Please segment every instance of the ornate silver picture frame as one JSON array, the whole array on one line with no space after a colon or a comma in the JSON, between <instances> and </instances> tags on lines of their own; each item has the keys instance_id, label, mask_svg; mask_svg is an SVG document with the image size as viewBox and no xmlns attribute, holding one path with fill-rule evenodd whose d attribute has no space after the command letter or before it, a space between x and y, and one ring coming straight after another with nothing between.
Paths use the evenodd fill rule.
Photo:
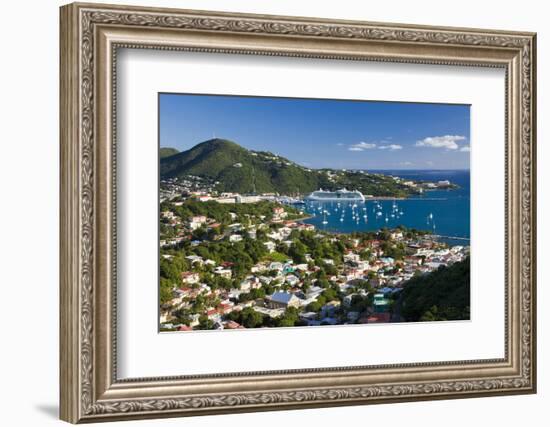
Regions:
<instances>
[{"instance_id":1,"label":"ornate silver picture frame","mask_svg":"<svg viewBox=\"0 0 550 427\"><path fill-rule=\"evenodd\" d=\"M536 392L536 200L535 141L536 35L531 33L331 20L74 3L61 8L61 28L60 133L61 137L60 272L60 418L71 423L304 408L529 393ZM498 67L504 70L507 79L502 95L505 99L505 199L504 262L505 328L504 357L497 359L323 368L181 376L121 379L117 376L116 211L116 83L117 50L123 48L273 56L456 66Z\"/></svg>"}]
</instances>

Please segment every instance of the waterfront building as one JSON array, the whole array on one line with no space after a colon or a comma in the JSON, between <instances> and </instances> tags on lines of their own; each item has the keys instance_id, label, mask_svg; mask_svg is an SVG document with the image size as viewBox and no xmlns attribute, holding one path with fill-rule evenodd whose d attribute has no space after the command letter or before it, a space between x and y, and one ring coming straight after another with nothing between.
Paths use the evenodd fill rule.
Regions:
<instances>
[{"instance_id":1,"label":"waterfront building","mask_svg":"<svg viewBox=\"0 0 550 427\"><path fill-rule=\"evenodd\" d=\"M258 196L254 196L256 195L249 196L237 195L235 198L235 202L238 203L244 203L242 204L249 203L256 203L260 201L262 199Z\"/></svg>"}]
</instances>

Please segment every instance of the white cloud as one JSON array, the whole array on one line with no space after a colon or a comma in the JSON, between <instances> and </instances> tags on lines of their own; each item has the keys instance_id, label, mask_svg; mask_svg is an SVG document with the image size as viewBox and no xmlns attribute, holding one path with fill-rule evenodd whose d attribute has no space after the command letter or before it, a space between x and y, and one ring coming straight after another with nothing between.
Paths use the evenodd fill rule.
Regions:
<instances>
[{"instance_id":1,"label":"white cloud","mask_svg":"<svg viewBox=\"0 0 550 427\"><path fill-rule=\"evenodd\" d=\"M470 152L470 146L468 145L464 146L463 145L460 149L461 152Z\"/></svg>"},{"instance_id":2,"label":"white cloud","mask_svg":"<svg viewBox=\"0 0 550 427\"><path fill-rule=\"evenodd\" d=\"M335 145L339 146L343 146L345 144L341 143L338 143Z\"/></svg>"},{"instance_id":3,"label":"white cloud","mask_svg":"<svg viewBox=\"0 0 550 427\"><path fill-rule=\"evenodd\" d=\"M443 148L449 150L457 150L459 147L456 142L465 140L466 138L465 136L455 135L446 135L442 136L428 137L418 141L414 144L419 147Z\"/></svg>"},{"instance_id":4,"label":"white cloud","mask_svg":"<svg viewBox=\"0 0 550 427\"><path fill-rule=\"evenodd\" d=\"M350 145L348 149L350 151L364 151L364 150L376 148L376 145L377 144L364 142L363 141L356 144Z\"/></svg>"},{"instance_id":5,"label":"white cloud","mask_svg":"<svg viewBox=\"0 0 550 427\"><path fill-rule=\"evenodd\" d=\"M397 150L399 150L403 148L404 147L398 144L390 144L388 145L381 145L377 148L382 149L387 149L392 151Z\"/></svg>"},{"instance_id":6,"label":"white cloud","mask_svg":"<svg viewBox=\"0 0 550 427\"><path fill-rule=\"evenodd\" d=\"M413 164L412 162L408 161L403 161L405 162L400 162L399 165L402 166L412 166Z\"/></svg>"},{"instance_id":7,"label":"white cloud","mask_svg":"<svg viewBox=\"0 0 550 427\"><path fill-rule=\"evenodd\" d=\"M429 166L433 166L434 164L434 162L432 161L426 161L426 164Z\"/></svg>"}]
</instances>

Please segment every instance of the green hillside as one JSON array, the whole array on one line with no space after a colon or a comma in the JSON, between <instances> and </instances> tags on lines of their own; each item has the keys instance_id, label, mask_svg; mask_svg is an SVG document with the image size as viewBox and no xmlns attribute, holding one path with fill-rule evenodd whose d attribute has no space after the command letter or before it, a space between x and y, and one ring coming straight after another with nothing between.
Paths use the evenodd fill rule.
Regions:
<instances>
[{"instance_id":1,"label":"green hillside","mask_svg":"<svg viewBox=\"0 0 550 427\"><path fill-rule=\"evenodd\" d=\"M409 281L403 291L401 312L407 321L460 320L466 320L470 318L470 260L468 256L464 261L455 263L449 267L441 267L437 270L424 276L418 276Z\"/></svg>"},{"instance_id":2,"label":"green hillside","mask_svg":"<svg viewBox=\"0 0 550 427\"><path fill-rule=\"evenodd\" d=\"M190 175L199 176L216 184L216 190L247 193L305 194L321 188L328 190L335 190L345 187L376 196L407 196L410 192L409 188L395 182L392 178L384 175L339 171L327 169L319 170L308 169L287 159L269 152L247 150L234 142L222 139L213 139L201 143L188 150L161 159L160 170L162 179L175 178L182 179Z\"/></svg>"},{"instance_id":3,"label":"green hillside","mask_svg":"<svg viewBox=\"0 0 550 427\"><path fill-rule=\"evenodd\" d=\"M167 157L174 155L178 153L180 151L174 148L166 147L161 147L159 150L159 156L161 159Z\"/></svg>"}]
</instances>

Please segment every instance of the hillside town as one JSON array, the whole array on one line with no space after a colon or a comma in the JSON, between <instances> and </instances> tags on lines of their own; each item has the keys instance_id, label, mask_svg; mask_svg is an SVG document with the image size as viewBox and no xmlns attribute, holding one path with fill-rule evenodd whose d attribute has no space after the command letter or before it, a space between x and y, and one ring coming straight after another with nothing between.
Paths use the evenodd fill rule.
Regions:
<instances>
[{"instance_id":1,"label":"hillside town","mask_svg":"<svg viewBox=\"0 0 550 427\"><path fill-rule=\"evenodd\" d=\"M404 321L400 313L400 294L409 280L464 260L469 256L469 246L448 246L427 232L401 227L370 232L339 234L322 231L303 221L306 216L299 208L284 203L275 195L250 196L238 194L214 194L211 188L198 177L191 177L185 182L164 182L161 188L160 237L160 331L222 330L267 327L310 326L395 322Z\"/></svg>"},{"instance_id":2,"label":"hillside town","mask_svg":"<svg viewBox=\"0 0 550 427\"><path fill-rule=\"evenodd\" d=\"M160 183L160 201L162 202L170 200L183 194L196 197L199 201L206 201L213 200L219 203L247 203L256 202L262 200L275 200L284 201L289 198L284 195L280 195L276 193L242 194L235 192L226 192L218 191L219 182L214 180L203 177L192 175L186 175L183 179L173 178L162 179ZM408 189L413 194L420 194L431 190L452 189L457 188L456 184L452 183L448 180L441 180L433 182L404 179L393 175L391 179L396 184ZM343 172L328 170L317 172L325 175L328 185L333 185L337 182L338 174ZM356 171L353 173L361 175L364 174L375 177L380 176L388 177L381 174L368 173L364 171ZM375 198L374 196L366 194L365 198ZM238 167L238 163L233 166ZM345 171L348 173L354 171Z\"/></svg>"}]
</instances>

